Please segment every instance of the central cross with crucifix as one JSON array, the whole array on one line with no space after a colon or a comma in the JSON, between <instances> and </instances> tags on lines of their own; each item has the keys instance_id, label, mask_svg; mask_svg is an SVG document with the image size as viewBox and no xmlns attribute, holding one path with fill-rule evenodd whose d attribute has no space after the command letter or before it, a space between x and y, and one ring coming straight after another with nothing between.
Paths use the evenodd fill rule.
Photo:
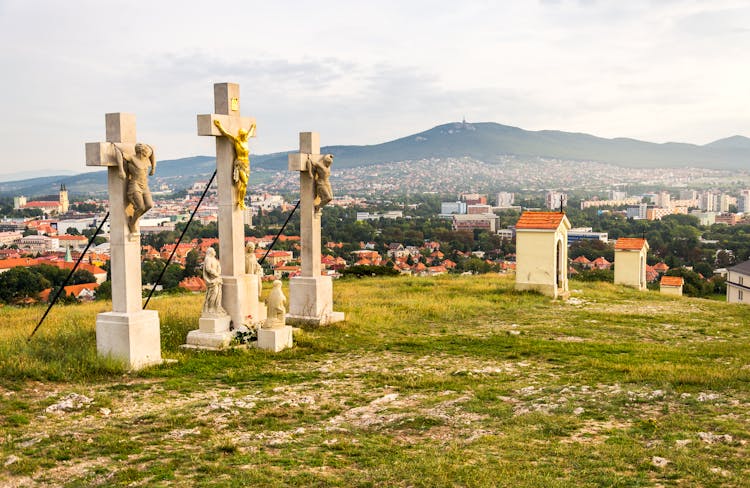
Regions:
<instances>
[{"instance_id":1,"label":"central cross with crucifix","mask_svg":"<svg viewBox=\"0 0 750 488\"><path fill-rule=\"evenodd\" d=\"M214 87L214 98L215 114L197 115L197 126L198 136L216 136L216 158L218 195L219 259L221 267L222 287L222 305L231 318L234 329L243 325L256 324L265 318L265 308L258 305L258 282L255 276L247 275L245 270L244 211L244 201L247 178L241 163L249 163L249 152L247 146L247 137L254 136L255 126L255 118L240 116L240 92L238 83L216 83Z\"/></svg>"},{"instance_id":2,"label":"central cross with crucifix","mask_svg":"<svg viewBox=\"0 0 750 488\"><path fill-rule=\"evenodd\" d=\"M325 324L344 320L344 313L332 311L332 283L331 276L321 276L321 206L331 199L330 184L326 175L319 174L315 168L327 168L329 172L333 156L320 154L319 134L315 132L303 132L299 134L300 152L288 155L288 171L298 171L300 175L300 208L301 250L301 276L291 278L289 287L290 299L287 323L310 323ZM321 184L328 187L321 191Z\"/></svg>"},{"instance_id":3,"label":"central cross with crucifix","mask_svg":"<svg viewBox=\"0 0 750 488\"><path fill-rule=\"evenodd\" d=\"M150 196L145 180L145 168L138 166L145 161L137 155L146 145L136 143L135 115L126 113L110 113L105 115L106 142L86 143L86 166L108 167L108 192L110 216L110 259L112 302L112 312L98 314L96 322L97 351L100 355L109 356L125 361L129 367L134 369L161 362L159 317L156 311L142 310L140 235L137 231L137 219L146 206L150 207ZM135 217L127 215L127 208L139 200L143 204L143 199L148 200L146 205L140 205ZM132 164L127 174L123 176L123 158ZM151 152L152 159L154 150L147 146Z\"/></svg>"}]
</instances>

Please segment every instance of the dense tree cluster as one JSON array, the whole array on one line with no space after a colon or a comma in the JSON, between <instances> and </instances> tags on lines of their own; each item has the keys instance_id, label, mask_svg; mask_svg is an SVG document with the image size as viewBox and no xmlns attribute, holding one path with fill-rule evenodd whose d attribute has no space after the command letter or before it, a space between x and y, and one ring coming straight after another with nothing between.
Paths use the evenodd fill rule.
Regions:
<instances>
[{"instance_id":1,"label":"dense tree cluster","mask_svg":"<svg viewBox=\"0 0 750 488\"><path fill-rule=\"evenodd\" d=\"M40 265L28 268L14 267L0 274L0 299L3 303L14 304L22 303L27 299L37 300L40 292L48 288L52 288L50 295L54 296L69 274L69 270L61 269L55 266L47 265ZM67 285L90 283L96 282L94 277L88 270L77 270L72 276ZM62 301L76 301L75 297L60 296Z\"/></svg>"}]
</instances>

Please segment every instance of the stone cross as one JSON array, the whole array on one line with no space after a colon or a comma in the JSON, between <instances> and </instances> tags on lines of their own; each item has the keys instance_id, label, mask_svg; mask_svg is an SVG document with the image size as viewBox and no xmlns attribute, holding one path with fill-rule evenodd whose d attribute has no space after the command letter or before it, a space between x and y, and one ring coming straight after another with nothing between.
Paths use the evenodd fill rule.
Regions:
<instances>
[{"instance_id":1,"label":"stone cross","mask_svg":"<svg viewBox=\"0 0 750 488\"><path fill-rule=\"evenodd\" d=\"M124 113L110 113L105 115L106 142L86 143L86 166L108 167L108 192L110 216L110 262L112 290L112 312L100 313L96 319L97 353L123 360L134 369L161 362L159 317L156 311L142 310L141 265L141 251L139 234L131 234L128 229L126 183L118 173L117 150L130 155L135 153L136 135L134 114Z\"/></svg>"},{"instance_id":2,"label":"stone cross","mask_svg":"<svg viewBox=\"0 0 750 488\"><path fill-rule=\"evenodd\" d=\"M213 122L218 120L226 131L232 134L237 134L240 128L248 130L255 124L255 119L250 117L241 117L239 84L231 83L216 83L214 87L214 96L215 114L197 115L197 124L198 136L216 136L216 156L219 209L218 221L219 233L219 256L222 272L222 305L231 318L234 329L250 322L257 323L265 318L265 307L258 307L257 278L253 280L250 276L245 274L244 227L243 211L236 204L235 194L236 190L233 181L233 169L235 154L232 142L222 135Z\"/></svg>"},{"instance_id":3,"label":"stone cross","mask_svg":"<svg viewBox=\"0 0 750 488\"><path fill-rule=\"evenodd\" d=\"M299 136L300 152L288 154L288 170L300 172L300 198L301 260L301 276L290 279L290 299L288 323L310 323L325 324L344 320L344 313L332 311L332 277L321 275L321 211L315 209L315 181L309 171L310 165L321 160L326 155L320 154L319 134L315 132L301 132Z\"/></svg>"}]
</instances>

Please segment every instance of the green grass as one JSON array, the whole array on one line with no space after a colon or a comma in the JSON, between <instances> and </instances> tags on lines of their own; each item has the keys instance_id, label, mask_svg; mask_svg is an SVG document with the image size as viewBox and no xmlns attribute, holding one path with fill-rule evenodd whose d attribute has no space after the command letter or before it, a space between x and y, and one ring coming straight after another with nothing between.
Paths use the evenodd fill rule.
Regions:
<instances>
[{"instance_id":1,"label":"green grass","mask_svg":"<svg viewBox=\"0 0 750 488\"><path fill-rule=\"evenodd\" d=\"M43 312L42 308L0 308L0 485L125 486L681 486L744 486L749 475L750 439L750 308L711 300L669 298L606 284L573 283L575 301L561 303L533 293L517 293L508 278L487 275L468 277L350 279L335 282L335 309L346 312L348 321L328 327L306 328L295 334L295 348L274 355L253 349L211 353L180 350L188 331L197 327L201 296L160 297L151 303L160 312L163 356L178 361L131 374L119 364L96 357L94 315L110 308L104 303L56 307L31 343L25 340ZM47 413L44 409L72 393L89 396L94 402L62 414ZM655 455L670 461L662 468L651 463Z\"/></svg>"}]
</instances>

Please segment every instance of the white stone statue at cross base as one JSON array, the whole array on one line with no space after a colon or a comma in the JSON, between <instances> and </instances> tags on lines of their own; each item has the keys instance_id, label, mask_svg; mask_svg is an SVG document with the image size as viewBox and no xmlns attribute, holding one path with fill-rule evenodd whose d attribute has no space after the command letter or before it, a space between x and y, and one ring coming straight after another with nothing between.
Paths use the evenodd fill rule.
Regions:
<instances>
[{"instance_id":1,"label":"white stone statue at cross base","mask_svg":"<svg viewBox=\"0 0 750 488\"><path fill-rule=\"evenodd\" d=\"M262 278L264 274L263 268L258 261L255 252L255 243L249 242L245 248L245 273L249 275L257 277L257 288L258 298L261 298L262 288Z\"/></svg>"},{"instance_id":2,"label":"white stone statue at cross base","mask_svg":"<svg viewBox=\"0 0 750 488\"><path fill-rule=\"evenodd\" d=\"M216 258L216 252L212 246L207 249L203 265L203 277L206 284L206 295L202 313L202 317L225 317L227 314L221 304L222 292L221 288L222 282L220 261Z\"/></svg>"},{"instance_id":3,"label":"white stone statue at cross base","mask_svg":"<svg viewBox=\"0 0 750 488\"><path fill-rule=\"evenodd\" d=\"M267 313L267 318L262 328L271 329L277 329L285 326L286 304L287 300L282 291L282 282L276 279L273 283L273 287L269 295L266 299Z\"/></svg>"},{"instance_id":4,"label":"white stone statue at cross base","mask_svg":"<svg viewBox=\"0 0 750 488\"><path fill-rule=\"evenodd\" d=\"M293 346L293 328L285 323L286 309L286 298L283 293L281 281L277 280L273 282L273 287L266 301L267 309L267 318L262 326L257 332L257 346L261 349L276 352Z\"/></svg>"}]
</instances>

